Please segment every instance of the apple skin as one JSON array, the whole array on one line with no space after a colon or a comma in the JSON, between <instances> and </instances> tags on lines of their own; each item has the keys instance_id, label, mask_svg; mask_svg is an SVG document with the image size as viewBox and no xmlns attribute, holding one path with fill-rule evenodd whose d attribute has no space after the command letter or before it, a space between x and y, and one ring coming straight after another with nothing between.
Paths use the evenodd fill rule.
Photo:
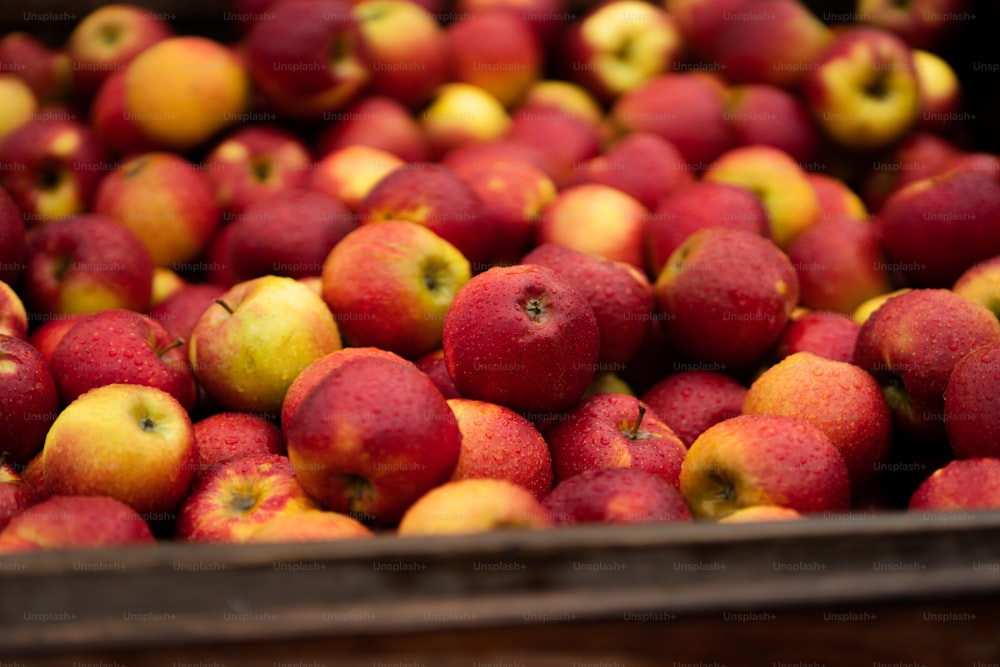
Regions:
<instances>
[{"instance_id":1,"label":"apple skin","mask_svg":"<svg viewBox=\"0 0 1000 667\"><path fill-rule=\"evenodd\" d=\"M916 128L897 144L880 152L873 158L871 168L860 177L859 193L869 210L876 212L880 210L889 196L897 190L908 184L943 172L949 169L954 160L962 155L962 151L957 145L945 138L927 130Z\"/></svg>"},{"instance_id":2,"label":"apple skin","mask_svg":"<svg viewBox=\"0 0 1000 667\"><path fill-rule=\"evenodd\" d=\"M310 190L321 193L336 200L350 210L355 211L374 186L387 175L407 164L403 159L388 151L375 147L363 145L348 145L329 152L316 163L309 177L306 185Z\"/></svg>"},{"instance_id":3,"label":"apple skin","mask_svg":"<svg viewBox=\"0 0 1000 667\"><path fill-rule=\"evenodd\" d=\"M170 394L153 387L125 384L109 384L91 390L63 408L49 430L43 449L43 474L47 491L53 495L105 495L118 499L145 516L174 512L188 494L197 471L197 453L192 426L187 412Z\"/></svg>"},{"instance_id":4,"label":"apple skin","mask_svg":"<svg viewBox=\"0 0 1000 667\"><path fill-rule=\"evenodd\" d=\"M343 514L326 511L304 511L292 514L281 514L267 520L246 537L245 543L284 543L326 541L375 537L373 531L358 520Z\"/></svg>"},{"instance_id":5,"label":"apple skin","mask_svg":"<svg viewBox=\"0 0 1000 667\"><path fill-rule=\"evenodd\" d=\"M1000 417L992 404L1000 384L1000 340L986 345L974 348L956 362L949 376L944 395L944 425L952 452L959 458L964 459L976 457L996 457L1000 452Z\"/></svg>"},{"instance_id":6,"label":"apple skin","mask_svg":"<svg viewBox=\"0 0 1000 667\"><path fill-rule=\"evenodd\" d=\"M269 12L269 20L256 22L250 30L245 45L249 72L255 85L281 114L298 119L316 119L347 106L371 80L370 65L364 44L363 33L350 4L341 0L291 0L278 3Z\"/></svg>"},{"instance_id":7,"label":"apple skin","mask_svg":"<svg viewBox=\"0 0 1000 667\"><path fill-rule=\"evenodd\" d=\"M305 285L291 278L269 275L236 284L204 312L193 330L189 344L189 359L198 381L212 399L231 410L278 413L286 392L297 375L312 362L322 356L341 348L341 338L334 317L321 298ZM283 351L280 357L272 356L278 347Z\"/></svg>"},{"instance_id":8,"label":"apple skin","mask_svg":"<svg viewBox=\"0 0 1000 667\"><path fill-rule=\"evenodd\" d=\"M446 152L439 160L440 164L459 173L469 170L475 170L487 165L513 163L528 163L543 171L554 183L556 175L548 159L541 149L528 143L517 141L513 139L495 139L459 146Z\"/></svg>"},{"instance_id":9,"label":"apple skin","mask_svg":"<svg viewBox=\"0 0 1000 667\"><path fill-rule=\"evenodd\" d=\"M693 520L686 502L676 487L653 473L637 468L611 468L582 472L561 482L541 501L557 525L602 524L635 524L668 522L685 523Z\"/></svg>"},{"instance_id":10,"label":"apple skin","mask_svg":"<svg viewBox=\"0 0 1000 667\"><path fill-rule=\"evenodd\" d=\"M971 510L994 510L1000 508L1000 459L983 456L976 456L953 461L935 471L923 481L909 499L907 509L911 512L929 512Z\"/></svg>"},{"instance_id":11,"label":"apple skin","mask_svg":"<svg viewBox=\"0 0 1000 667\"><path fill-rule=\"evenodd\" d=\"M636 397L619 394L610 393L594 395L581 401L569 411L567 416L551 425L544 433L551 452L556 485L587 470L615 468L638 468L657 475L677 489L681 467L687 448L669 426Z\"/></svg>"},{"instance_id":12,"label":"apple skin","mask_svg":"<svg viewBox=\"0 0 1000 667\"><path fill-rule=\"evenodd\" d=\"M725 524L754 523L765 522L802 520L808 518L798 512L790 508L773 505L758 505L740 509L719 520L718 523Z\"/></svg>"},{"instance_id":13,"label":"apple skin","mask_svg":"<svg viewBox=\"0 0 1000 667\"><path fill-rule=\"evenodd\" d=\"M151 151L155 149L154 142L144 135L134 117L126 108L125 70L113 71L97 90L90 105L88 117L91 126L105 145L118 155L129 156Z\"/></svg>"},{"instance_id":14,"label":"apple skin","mask_svg":"<svg viewBox=\"0 0 1000 667\"><path fill-rule=\"evenodd\" d=\"M859 332L853 362L873 375L882 387L894 416L896 427L912 441L944 441L944 394L956 363L972 349L1000 341L1000 321L987 309L948 290L940 289L912 289L887 300L867 318Z\"/></svg>"},{"instance_id":15,"label":"apple skin","mask_svg":"<svg viewBox=\"0 0 1000 667\"><path fill-rule=\"evenodd\" d=\"M455 416L431 380L411 364L376 358L354 358L329 371L305 396L285 430L287 448L299 480L308 493L330 510L347 514L366 523L393 525L418 497L451 478L459 459L462 436Z\"/></svg>"},{"instance_id":16,"label":"apple skin","mask_svg":"<svg viewBox=\"0 0 1000 667\"><path fill-rule=\"evenodd\" d=\"M193 423L193 428L199 463L199 474L204 474L206 470L230 459L242 456L262 454L286 455L284 440L280 430L277 426L261 416L243 412L219 412Z\"/></svg>"},{"instance_id":17,"label":"apple skin","mask_svg":"<svg viewBox=\"0 0 1000 667\"><path fill-rule=\"evenodd\" d=\"M547 267L557 272L588 301L594 312L600 334L600 348L597 371L621 371L638 350L644 340L655 306L652 286L644 274L629 264L586 254L563 245L552 243L539 244L521 259L521 264L535 264Z\"/></svg>"},{"instance_id":18,"label":"apple skin","mask_svg":"<svg viewBox=\"0 0 1000 667\"><path fill-rule=\"evenodd\" d=\"M375 185L361 203L358 213L363 224L388 220L406 220L423 225L459 250L471 264L484 266L489 262L496 233L488 227L481 211L482 205L475 193L452 169L433 163L416 163L390 173Z\"/></svg>"},{"instance_id":19,"label":"apple skin","mask_svg":"<svg viewBox=\"0 0 1000 667\"><path fill-rule=\"evenodd\" d=\"M576 113L548 110L540 111L520 107L511 112L509 129L504 133L503 138L532 146L542 154L545 162L544 167L559 189L565 186L572 180L576 167L601 153L602 131Z\"/></svg>"},{"instance_id":20,"label":"apple skin","mask_svg":"<svg viewBox=\"0 0 1000 667\"><path fill-rule=\"evenodd\" d=\"M3 71L12 72L28 84L37 99L43 104L55 103L66 100L71 90L73 74L71 59L64 51L51 48L38 36L20 30L6 33L0 40L0 61Z\"/></svg>"},{"instance_id":21,"label":"apple skin","mask_svg":"<svg viewBox=\"0 0 1000 667\"><path fill-rule=\"evenodd\" d=\"M229 459L207 470L198 478L178 511L174 536L178 540L196 543L241 543L266 522L278 516L296 514L321 509L315 500L307 494L296 477L295 469L287 457L275 454L253 454Z\"/></svg>"},{"instance_id":22,"label":"apple skin","mask_svg":"<svg viewBox=\"0 0 1000 667\"><path fill-rule=\"evenodd\" d=\"M15 74L5 74L0 74L0 93L5 101L4 108L0 112L0 142L10 132L27 123L39 113L38 101L28 84Z\"/></svg>"},{"instance_id":23,"label":"apple skin","mask_svg":"<svg viewBox=\"0 0 1000 667\"><path fill-rule=\"evenodd\" d=\"M776 346L774 356L777 362L797 352L809 352L828 359L844 362L852 362L855 348L860 328L860 324L847 315L836 312L815 310L793 317L784 330Z\"/></svg>"},{"instance_id":24,"label":"apple skin","mask_svg":"<svg viewBox=\"0 0 1000 667\"><path fill-rule=\"evenodd\" d=\"M819 220L800 233L785 249L797 271L800 285L800 304L806 308L844 313L851 313L864 301L892 290L891 264L886 257L877 225L870 222L842 216Z\"/></svg>"},{"instance_id":25,"label":"apple skin","mask_svg":"<svg viewBox=\"0 0 1000 667\"><path fill-rule=\"evenodd\" d=\"M952 291L985 307L1000 319L1000 255L992 258L975 263L960 276L951 287Z\"/></svg>"},{"instance_id":26,"label":"apple skin","mask_svg":"<svg viewBox=\"0 0 1000 667\"><path fill-rule=\"evenodd\" d=\"M460 398L446 401L456 418L461 434L461 451L451 480L478 478L503 479L514 483L528 490L539 500L551 491L553 479L552 458L546 441L531 422L509 409L492 403Z\"/></svg>"},{"instance_id":27,"label":"apple skin","mask_svg":"<svg viewBox=\"0 0 1000 667\"><path fill-rule=\"evenodd\" d=\"M23 259L26 241L26 226L19 208L12 198L4 189L0 188L0 281L12 285L16 284L23 270Z\"/></svg>"},{"instance_id":28,"label":"apple skin","mask_svg":"<svg viewBox=\"0 0 1000 667\"><path fill-rule=\"evenodd\" d=\"M798 302L799 288L796 271L787 256L770 240L743 229L706 228L692 234L671 256L658 277L654 288L658 312L665 314L664 329L671 344L686 360L721 365L720 369L730 374L747 370L760 360L778 340Z\"/></svg>"},{"instance_id":29,"label":"apple skin","mask_svg":"<svg viewBox=\"0 0 1000 667\"><path fill-rule=\"evenodd\" d=\"M696 55L705 59L711 59L714 53L717 35L726 22L727 17L731 18L738 8L746 0L665 0L664 7L677 21L685 38L686 45Z\"/></svg>"},{"instance_id":30,"label":"apple skin","mask_svg":"<svg viewBox=\"0 0 1000 667\"><path fill-rule=\"evenodd\" d=\"M870 150L886 147L907 135L919 119L919 88L910 46L890 32L865 26L854 26L838 32L834 40L802 76L801 93L817 122L832 141L851 150Z\"/></svg>"},{"instance_id":31,"label":"apple skin","mask_svg":"<svg viewBox=\"0 0 1000 667\"><path fill-rule=\"evenodd\" d=\"M526 529L545 529L553 527L553 523L547 511L538 499L525 489L509 481L497 479L464 479L445 483L430 490L411 505L401 519L397 531L399 536L416 535L444 535L478 533L515 528Z\"/></svg>"},{"instance_id":32,"label":"apple skin","mask_svg":"<svg viewBox=\"0 0 1000 667\"><path fill-rule=\"evenodd\" d=\"M429 100L437 88L448 80L449 72L447 33L430 11L416 3L406 0L365 0L353 3L352 12L359 26L365 50L368 56L370 81L366 94L384 95L395 99L410 109L418 108Z\"/></svg>"},{"instance_id":33,"label":"apple skin","mask_svg":"<svg viewBox=\"0 0 1000 667\"><path fill-rule=\"evenodd\" d=\"M783 415L742 415L718 423L702 433L689 449L681 468L680 489L696 519L721 519L743 508L760 505L777 505L795 510L804 515L846 511L850 505L850 482L846 466L837 449L819 428L804 420Z\"/></svg>"},{"instance_id":34,"label":"apple skin","mask_svg":"<svg viewBox=\"0 0 1000 667\"><path fill-rule=\"evenodd\" d=\"M690 447L700 434L716 423L740 415L748 388L733 378L720 372L705 370L684 370L671 373L648 389L641 397L642 402L649 406L650 410L670 427L686 447Z\"/></svg>"},{"instance_id":35,"label":"apple skin","mask_svg":"<svg viewBox=\"0 0 1000 667\"><path fill-rule=\"evenodd\" d=\"M672 142L649 132L636 131L629 134L614 143L600 155L585 162L577 169L571 184L598 183L613 187L633 197L648 209L654 209L665 196L693 182L693 178L682 155Z\"/></svg>"},{"instance_id":36,"label":"apple skin","mask_svg":"<svg viewBox=\"0 0 1000 667\"><path fill-rule=\"evenodd\" d=\"M311 159L306 147L300 139L290 132L276 126L260 124L239 126L215 145L203 160L203 168L214 186L217 204L221 210L224 223L232 220L246 209L252 202L285 189L304 186L309 174Z\"/></svg>"},{"instance_id":37,"label":"apple skin","mask_svg":"<svg viewBox=\"0 0 1000 667\"><path fill-rule=\"evenodd\" d=\"M203 313L225 294L227 289L220 285L202 282L203 283L188 283L176 293L150 309L148 316L164 328L175 340L180 339L184 342L178 349L185 360L189 360L189 342L195 326Z\"/></svg>"},{"instance_id":38,"label":"apple skin","mask_svg":"<svg viewBox=\"0 0 1000 667\"><path fill-rule=\"evenodd\" d=\"M795 94L777 86L768 84L744 84L733 87L728 91L724 119L728 123L734 147L741 147L753 145L765 145L777 148L785 152L801 164L812 163L820 151L820 136L807 107Z\"/></svg>"},{"instance_id":39,"label":"apple skin","mask_svg":"<svg viewBox=\"0 0 1000 667\"><path fill-rule=\"evenodd\" d=\"M443 347L448 369L457 389L465 397L497 403L521 413L554 413L568 408L578 400L593 377L600 349L600 334L594 311L584 297L554 271L537 264L492 268L472 278L456 295L444 319Z\"/></svg>"},{"instance_id":40,"label":"apple skin","mask_svg":"<svg viewBox=\"0 0 1000 667\"><path fill-rule=\"evenodd\" d=\"M113 308L143 311L148 305L152 294L153 261L145 246L135 234L112 218L99 214L86 214L77 217L45 224L30 236L25 253L25 270L22 278L26 305L32 313L44 313L60 315L75 313L91 313Z\"/></svg>"},{"instance_id":41,"label":"apple skin","mask_svg":"<svg viewBox=\"0 0 1000 667\"><path fill-rule=\"evenodd\" d=\"M350 211L341 203L322 194L305 189L289 188L259 199L248 205L242 214L232 223L230 252L233 260L232 269L238 282L268 275L286 276L297 279L321 274L327 256L339 242L358 226Z\"/></svg>"},{"instance_id":42,"label":"apple skin","mask_svg":"<svg viewBox=\"0 0 1000 667\"><path fill-rule=\"evenodd\" d=\"M155 265L182 271L185 263L193 259L204 250L220 223L220 213L213 186L207 175L195 165L176 153L150 152L129 159L104 177L95 193L94 212L114 218L128 228L144 243Z\"/></svg>"},{"instance_id":43,"label":"apple skin","mask_svg":"<svg viewBox=\"0 0 1000 667\"><path fill-rule=\"evenodd\" d=\"M0 536L1 541L20 541L20 548L16 551L37 550L87 549L155 545L156 541L148 524L140 514L123 502L107 496L54 496L31 506L13 518ZM5 551L0 544L0 553Z\"/></svg>"},{"instance_id":44,"label":"apple skin","mask_svg":"<svg viewBox=\"0 0 1000 667\"><path fill-rule=\"evenodd\" d=\"M155 321L143 314L121 309L107 309L91 315L75 324L61 339L53 352L50 364L52 374L58 388L62 405L67 405L92 389L111 384L130 384L154 387L168 393L187 411L194 410L197 394L196 382L183 351L178 346L177 339Z\"/></svg>"},{"instance_id":45,"label":"apple skin","mask_svg":"<svg viewBox=\"0 0 1000 667\"><path fill-rule=\"evenodd\" d=\"M174 151L189 151L203 145L220 131L229 126L246 113L250 103L251 82L242 60L233 49L214 40L195 35L168 37L145 49L129 63L124 71L125 112L135 123L141 134L157 148Z\"/></svg>"},{"instance_id":46,"label":"apple skin","mask_svg":"<svg viewBox=\"0 0 1000 667\"><path fill-rule=\"evenodd\" d=\"M453 8L461 15L473 14L481 12L492 12L499 8L506 9L519 12L522 19L526 21L532 29L542 45L552 45L561 31L565 22L570 16L569 9L565 0L457 0Z\"/></svg>"},{"instance_id":47,"label":"apple skin","mask_svg":"<svg viewBox=\"0 0 1000 667\"><path fill-rule=\"evenodd\" d=\"M29 486L37 503L52 496L45 487L44 478L44 474L43 457L40 451L24 463L20 470L20 475L23 481Z\"/></svg>"},{"instance_id":48,"label":"apple skin","mask_svg":"<svg viewBox=\"0 0 1000 667\"><path fill-rule=\"evenodd\" d=\"M148 47L174 35L171 25L154 12L135 5L111 5L97 8L89 12L76 24L65 43L66 52L72 63L72 82L74 92L79 99L89 100L111 72L124 70L127 64Z\"/></svg>"},{"instance_id":49,"label":"apple skin","mask_svg":"<svg viewBox=\"0 0 1000 667\"><path fill-rule=\"evenodd\" d=\"M893 193L878 212L876 224L886 252L893 262L899 264L908 286L928 288L949 288L961 274L977 262L1000 255L1000 179L969 168L957 168L942 174L914 182Z\"/></svg>"},{"instance_id":50,"label":"apple skin","mask_svg":"<svg viewBox=\"0 0 1000 667\"><path fill-rule=\"evenodd\" d=\"M319 159L338 149L353 145L365 145L392 153L405 162L427 162L431 157L429 144L419 122L406 107L391 97L368 94L341 112L332 115L336 122L321 130L316 140L316 153Z\"/></svg>"},{"instance_id":51,"label":"apple skin","mask_svg":"<svg viewBox=\"0 0 1000 667\"><path fill-rule=\"evenodd\" d=\"M511 130L512 122L509 112L495 96L478 86L463 82L448 82L437 88L430 102L419 115L420 127L429 145L431 159L437 159L449 151L466 145L499 139Z\"/></svg>"},{"instance_id":52,"label":"apple skin","mask_svg":"<svg viewBox=\"0 0 1000 667\"><path fill-rule=\"evenodd\" d=\"M28 331L28 314L21 299L13 287L0 280L0 335L7 335L19 338L26 339Z\"/></svg>"},{"instance_id":53,"label":"apple skin","mask_svg":"<svg viewBox=\"0 0 1000 667\"><path fill-rule=\"evenodd\" d=\"M761 200L748 189L738 185L707 181L697 181L681 187L663 197L653 210L646 225L645 240L647 271L654 277L658 276L672 253L694 232L707 227L723 227L740 228L764 236L768 235L769 222L767 212Z\"/></svg>"},{"instance_id":54,"label":"apple skin","mask_svg":"<svg viewBox=\"0 0 1000 667\"><path fill-rule=\"evenodd\" d=\"M743 408L743 414L781 414L806 420L822 430L839 451L847 468L854 497L859 497L878 481L879 472L888 460L892 441L892 415L880 386L870 374L852 363L832 360L807 352L800 352L791 355L764 371L749 387Z\"/></svg>"},{"instance_id":55,"label":"apple skin","mask_svg":"<svg viewBox=\"0 0 1000 667\"><path fill-rule=\"evenodd\" d=\"M7 462L0 463L0 533L7 526L11 518L37 502L32 488Z\"/></svg>"},{"instance_id":56,"label":"apple skin","mask_svg":"<svg viewBox=\"0 0 1000 667\"><path fill-rule=\"evenodd\" d=\"M378 347L412 359L440 347L445 316L456 294L472 277L469 262L457 248L423 225L403 220L388 220L362 226L348 235L330 251L322 268L323 299L334 315L345 340L349 345Z\"/></svg>"},{"instance_id":57,"label":"apple skin","mask_svg":"<svg viewBox=\"0 0 1000 667\"><path fill-rule=\"evenodd\" d=\"M955 70L947 60L936 54L925 50L914 49L912 55L918 86L920 112L918 126L947 134L953 130L962 108L963 100L961 82Z\"/></svg>"},{"instance_id":58,"label":"apple skin","mask_svg":"<svg viewBox=\"0 0 1000 667\"><path fill-rule=\"evenodd\" d=\"M8 452L13 463L24 464L42 448L47 433L59 410L58 391L46 361L36 349L23 339L0 334L0 420L4 434L3 452Z\"/></svg>"},{"instance_id":59,"label":"apple skin","mask_svg":"<svg viewBox=\"0 0 1000 667\"><path fill-rule=\"evenodd\" d=\"M596 183L587 183L563 188L543 211L536 230L536 244L555 243L565 245L581 252L600 256L606 259L630 264L640 270L645 267L644 248L645 230L649 212L638 200L613 187Z\"/></svg>"},{"instance_id":60,"label":"apple skin","mask_svg":"<svg viewBox=\"0 0 1000 667\"><path fill-rule=\"evenodd\" d=\"M447 399L462 398L454 384L448 371L443 349L438 348L414 360L415 365L433 381L442 395Z\"/></svg>"},{"instance_id":61,"label":"apple skin","mask_svg":"<svg viewBox=\"0 0 1000 667\"><path fill-rule=\"evenodd\" d=\"M47 364L51 363L52 354L62 337L80 320L90 315L85 313L78 313L48 318L32 330L27 339L30 344L40 353Z\"/></svg>"},{"instance_id":62,"label":"apple skin","mask_svg":"<svg viewBox=\"0 0 1000 667\"><path fill-rule=\"evenodd\" d=\"M0 142L0 159L6 166L0 173L0 186L6 189L21 210L25 221L31 226L87 212L91 208L96 189L109 167L109 152L94 130L80 121L59 117L50 118L37 117L7 134Z\"/></svg>"},{"instance_id":63,"label":"apple skin","mask_svg":"<svg viewBox=\"0 0 1000 667\"><path fill-rule=\"evenodd\" d=\"M165 267L154 267L151 289L151 297L147 308L151 309L179 291L187 285L187 281L178 273Z\"/></svg>"}]
</instances>

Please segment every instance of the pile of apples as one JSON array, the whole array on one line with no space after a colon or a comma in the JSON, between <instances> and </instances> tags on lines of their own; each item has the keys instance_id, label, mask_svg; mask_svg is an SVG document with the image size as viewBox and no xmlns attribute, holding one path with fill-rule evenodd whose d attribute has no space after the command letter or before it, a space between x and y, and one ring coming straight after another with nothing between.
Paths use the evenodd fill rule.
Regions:
<instances>
[{"instance_id":1,"label":"pile of apples","mask_svg":"<svg viewBox=\"0 0 1000 667\"><path fill-rule=\"evenodd\" d=\"M23 32L0 36L0 534L0 552L149 543L324 540L598 523L793 520L1000 507L1000 157L968 144L960 76L940 52L974 21L965 0L858 0L855 12L822 16L796 0L609 0L583 10L554 0L239 0L218 19L234 39L180 33L167 17L127 4L105 6L77 19L60 45ZM961 63L991 76L997 63ZM26 23L61 20L25 11Z\"/></svg>"}]
</instances>

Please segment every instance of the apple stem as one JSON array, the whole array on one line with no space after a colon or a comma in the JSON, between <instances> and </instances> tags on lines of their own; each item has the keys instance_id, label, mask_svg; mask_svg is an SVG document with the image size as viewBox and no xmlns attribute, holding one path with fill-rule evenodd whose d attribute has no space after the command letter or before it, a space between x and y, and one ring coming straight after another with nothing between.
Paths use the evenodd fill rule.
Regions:
<instances>
[{"instance_id":1,"label":"apple stem","mask_svg":"<svg viewBox=\"0 0 1000 667\"><path fill-rule=\"evenodd\" d=\"M630 439L634 440L638 439L639 432L642 421L646 412L646 407L641 403L639 403L638 408L638 417L629 435Z\"/></svg>"},{"instance_id":2,"label":"apple stem","mask_svg":"<svg viewBox=\"0 0 1000 667\"><path fill-rule=\"evenodd\" d=\"M233 310L226 302L221 299L215 299L215 303L219 305L225 309L230 315L234 314Z\"/></svg>"},{"instance_id":3,"label":"apple stem","mask_svg":"<svg viewBox=\"0 0 1000 667\"><path fill-rule=\"evenodd\" d=\"M179 337L160 351L159 356L165 355L168 352L173 349L183 346L185 342L184 338Z\"/></svg>"}]
</instances>

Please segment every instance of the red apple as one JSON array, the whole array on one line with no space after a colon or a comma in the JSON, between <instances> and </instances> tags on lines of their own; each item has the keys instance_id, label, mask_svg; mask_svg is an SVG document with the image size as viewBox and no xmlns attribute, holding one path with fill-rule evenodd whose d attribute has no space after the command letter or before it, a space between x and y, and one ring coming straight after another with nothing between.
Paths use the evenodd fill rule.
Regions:
<instances>
[{"instance_id":1,"label":"red apple","mask_svg":"<svg viewBox=\"0 0 1000 667\"><path fill-rule=\"evenodd\" d=\"M87 317L90 313L78 313L44 318L41 325L33 328L27 340L42 356L47 364L51 363L52 354L62 337L80 320Z\"/></svg>"},{"instance_id":2,"label":"red apple","mask_svg":"<svg viewBox=\"0 0 1000 667\"><path fill-rule=\"evenodd\" d=\"M189 283L175 294L150 309L148 316L164 328L175 340L179 339L184 342L178 348L186 361L189 357L188 345L196 324L206 310L225 294L226 288L220 285L209 283Z\"/></svg>"},{"instance_id":3,"label":"red apple","mask_svg":"<svg viewBox=\"0 0 1000 667\"><path fill-rule=\"evenodd\" d=\"M952 286L952 291L985 307L1000 318L1000 255L974 264L961 275Z\"/></svg>"},{"instance_id":4,"label":"red apple","mask_svg":"<svg viewBox=\"0 0 1000 667\"><path fill-rule=\"evenodd\" d=\"M91 125L104 144L119 155L129 156L154 150L154 142L144 135L135 117L126 107L126 87L125 70L111 72L96 92L90 106L88 118Z\"/></svg>"},{"instance_id":5,"label":"red apple","mask_svg":"<svg viewBox=\"0 0 1000 667\"><path fill-rule=\"evenodd\" d=\"M374 533L364 524L349 516L335 512L311 510L287 514L280 514L264 521L243 540L248 543L281 543L326 541L374 537ZM294 567L295 563L288 566Z\"/></svg>"},{"instance_id":6,"label":"red apple","mask_svg":"<svg viewBox=\"0 0 1000 667\"><path fill-rule=\"evenodd\" d=\"M55 496L31 506L13 518L0 536L3 541L20 541L20 550L86 549L124 547L155 544L155 539L148 524L140 514L123 502L107 496Z\"/></svg>"},{"instance_id":7,"label":"red apple","mask_svg":"<svg viewBox=\"0 0 1000 667\"><path fill-rule=\"evenodd\" d=\"M751 523L802 520L808 518L794 509L773 505L759 505L739 509L718 521L719 524Z\"/></svg>"},{"instance_id":8,"label":"red apple","mask_svg":"<svg viewBox=\"0 0 1000 667\"><path fill-rule=\"evenodd\" d=\"M430 159L430 150L427 139L419 122L405 106L388 96L367 95L343 111L329 114L329 119L335 121L322 130L316 141L316 154L322 157L338 149L354 145L370 146L392 153L406 162L424 162Z\"/></svg>"},{"instance_id":9,"label":"red apple","mask_svg":"<svg viewBox=\"0 0 1000 667\"><path fill-rule=\"evenodd\" d=\"M4 442L0 449L0 453L9 452L12 463L25 463L41 449L47 432L59 409L58 391L45 359L31 344L19 338L0 335L0 421L4 435Z\"/></svg>"},{"instance_id":10,"label":"red apple","mask_svg":"<svg viewBox=\"0 0 1000 667\"><path fill-rule=\"evenodd\" d=\"M543 504L557 525L595 524L626 524L672 522L689 522L693 519L686 502L676 487L653 473L634 467L584 471L562 481L543 499Z\"/></svg>"},{"instance_id":11,"label":"red apple","mask_svg":"<svg viewBox=\"0 0 1000 667\"><path fill-rule=\"evenodd\" d=\"M407 510L400 521L397 531L399 535L441 535L485 532L512 528L531 529L546 529L553 525L546 508L529 491L509 481L497 479L464 479L449 482L432 489L415 501Z\"/></svg>"},{"instance_id":12,"label":"red apple","mask_svg":"<svg viewBox=\"0 0 1000 667\"><path fill-rule=\"evenodd\" d=\"M909 499L908 508L909 512L945 512L963 510L995 510L1000 508L1000 459L989 457L975 457L951 462L935 471L924 480Z\"/></svg>"},{"instance_id":13,"label":"red apple","mask_svg":"<svg viewBox=\"0 0 1000 667\"><path fill-rule=\"evenodd\" d=\"M890 31L898 35L912 46L923 48L933 48L942 46L945 41L955 35L960 21L970 16L967 10L973 5L967 0L908 0L904 2L889 0L858 0L856 14L859 21Z\"/></svg>"},{"instance_id":14,"label":"red apple","mask_svg":"<svg viewBox=\"0 0 1000 667\"><path fill-rule=\"evenodd\" d=\"M280 429L265 418L254 414L242 412L221 412L209 416L193 424L193 428L199 463L200 474L204 474L206 470L236 457L263 454L285 455L284 441Z\"/></svg>"},{"instance_id":15,"label":"red apple","mask_svg":"<svg viewBox=\"0 0 1000 667\"><path fill-rule=\"evenodd\" d=\"M28 314L22 301L15 290L5 282L0 281L0 335L11 336L26 339L28 331Z\"/></svg>"},{"instance_id":16,"label":"red apple","mask_svg":"<svg viewBox=\"0 0 1000 667\"><path fill-rule=\"evenodd\" d=\"M679 370L668 375L648 389L641 397L642 402L649 406L650 410L670 427L686 447L690 447L700 434L715 424L741 414L747 388L733 378L720 372L708 370Z\"/></svg>"},{"instance_id":17,"label":"red apple","mask_svg":"<svg viewBox=\"0 0 1000 667\"><path fill-rule=\"evenodd\" d=\"M7 463L0 456L0 533L7 526L11 518L22 512L36 501L34 492L30 485Z\"/></svg>"},{"instance_id":18,"label":"red apple","mask_svg":"<svg viewBox=\"0 0 1000 667\"><path fill-rule=\"evenodd\" d=\"M71 59L65 52L51 48L40 37L25 31L9 32L0 39L0 70L14 73L28 84L37 99L43 103L59 102L66 99L71 88L73 76Z\"/></svg>"},{"instance_id":19,"label":"red apple","mask_svg":"<svg viewBox=\"0 0 1000 667\"><path fill-rule=\"evenodd\" d=\"M545 413L567 409L579 399L593 377L599 352L600 335L594 311L584 297L554 271L537 265L492 268L472 278L456 295L444 319L443 348L449 372L461 394L466 397L500 404L522 413Z\"/></svg>"},{"instance_id":20,"label":"red apple","mask_svg":"<svg viewBox=\"0 0 1000 667\"><path fill-rule=\"evenodd\" d=\"M26 240L26 226L19 208L12 198L4 189L0 187L0 280L12 285L16 283L24 268L23 263Z\"/></svg>"},{"instance_id":21,"label":"red apple","mask_svg":"<svg viewBox=\"0 0 1000 667\"><path fill-rule=\"evenodd\" d=\"M1000 416L993 405L1000 382L1000 341L973 348L956 362L949 376L944 395L944 425L951 449L958 458L993 457L1000 453Z\"/></svg>"},{"instance_id":22,"label":"red apple","mask_svg":"<svg viewBox=\"0 0 1000 667\"><path fill-rule=\"evenodd\" d=\"M809 352L828 359L845 362L852 362L857 339L860 329L860 324L847 315L838 312L818 311L809 311L793 317L783 332L775 348L775 360L779 361L798 352Z\"/></svg>"},{"instance_id":23,"label":"red apple","mask_svg":"<svg viewBox=\"0 0 1000 667\"><path fill-rule=\"evenodd\" d=\"M504 134L504 138L533 146L542 154L546 171L559 188L570 182L577 166L600 154L602 137L599 129L578 115L563 111L543 110L533 110L529 108L518 108L511 114L509 130Z\"/></svg>"},{"instance_id":24,"label":"red apple","mask_svg":"<svg viewBox=\"0 0 1000 667\"><path fill-rule=\"evenodd\" d=\"M415 365L433 381L445 399L462 398L454 384L448 371L443 349L438 348L414 360Z\"/></svg>"},{"instance_id":25,"label":"red apple","mask_svg":"<svg viewBox=\"0 0 1000 667\"><path fill-rule=\"evenodd\" d=\"M814 162L819 151L820 137L809 110L800 98L791 92L772 84L743 84L731 88L728 92L723 116L729 127L734 147L765 145L777 148L785 152L802 165Z\"/></svg>"},{"instance_id":26,"label":"red apple","mask_svg":"<svg viewBox=\"0 0 1000 667\"><path fill-rule=\"evenodd\" d=\"M500 8L516 11L520 13L521 18L529 24L542 44L548 45L557 36L564 24L574 16L570 11L565 0L457 0L454 8L459 15L466 15L481 12L490 12Z\"/></svg>"}]
</instances>

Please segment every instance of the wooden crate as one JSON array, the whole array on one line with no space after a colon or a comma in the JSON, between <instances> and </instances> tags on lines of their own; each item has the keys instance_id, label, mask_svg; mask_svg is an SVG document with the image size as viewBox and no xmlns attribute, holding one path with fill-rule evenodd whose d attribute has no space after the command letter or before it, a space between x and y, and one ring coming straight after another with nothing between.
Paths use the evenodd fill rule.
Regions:
<instances>
[{"instance_id":1,"label":"wooden crate","mask_svg":"<svg viewBox=\"0 0 1000 667\"><path fill-rule=\"evenodd\" d=\"M0 666L287 665L566 666L645 667L785 665L904 665L985 667L1000 662L1000 513L957 513L953 515L864 514L806 522L724 526L708 524L568 528L551 531L511 531L440 538L380 536L372 540L296 545L189 545L172 543L143 548L45 553L0 557Z\"/></svg>"}]
</instances>

